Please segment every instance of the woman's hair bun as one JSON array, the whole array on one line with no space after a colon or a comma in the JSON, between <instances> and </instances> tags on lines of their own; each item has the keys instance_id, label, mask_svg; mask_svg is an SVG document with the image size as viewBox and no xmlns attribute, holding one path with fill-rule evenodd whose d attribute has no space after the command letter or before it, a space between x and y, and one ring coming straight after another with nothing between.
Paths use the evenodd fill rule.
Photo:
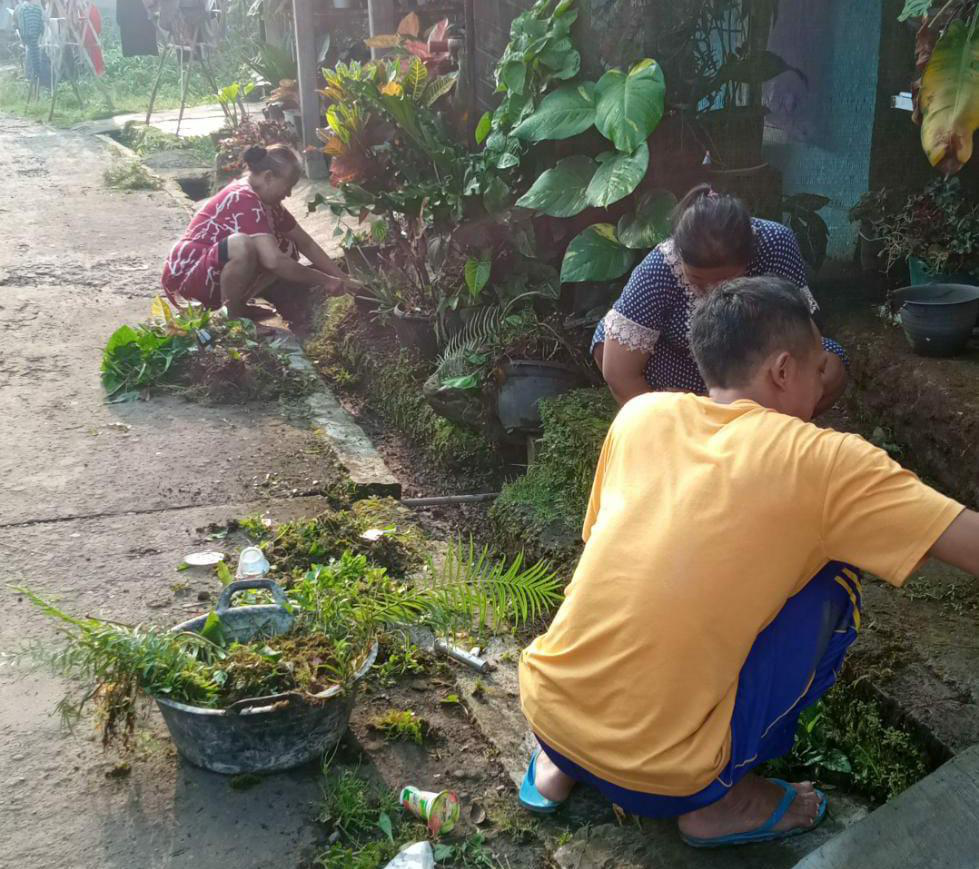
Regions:
<instances>
[{"instance_id":1,"label":"woman's hair bun","mask_svg":"<svg viewBox=\"0 0 979 869\"><path fill-rule=\"evenodd\" d=\"M260 145L253 145L245 149L242 155L242 159L250 169L255 170L263 163L268 155L267 149Z\"/></svg>"}]
</instances>

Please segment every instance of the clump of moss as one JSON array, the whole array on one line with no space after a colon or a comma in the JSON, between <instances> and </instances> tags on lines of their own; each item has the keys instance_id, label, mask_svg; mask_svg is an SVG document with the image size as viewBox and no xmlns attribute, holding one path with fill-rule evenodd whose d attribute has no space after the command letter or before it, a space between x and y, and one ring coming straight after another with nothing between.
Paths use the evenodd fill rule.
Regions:
<instances>
[{"instance_id":1,"label":"clump of moss","mask_svg":"<svg viewBox=\"0 0 979 869\"><path fill-rule=\"evenodd\" d=\"M853 685L841 682L832 688L821 701L803 712L798 727L795 746L789 755L767 764L767 773L784 777L809 778L837 784L879 803L892 799L926 775L932 767L925 749L909 730L886 722L878 702L862 695Z\"/></svg>"},{"instance_id":2,"label":"clump of moss","mask_svg":"<svg viewBox=\"0 0 979 869\"><path fill-rule=\"evenodd\" d=\"M370 563L385 568L393 576L404 577L424 562L424 536L411 522L407 510L390 498L371 498L356 502L348 509L328 510L313 518L293 521L270 527L259 521L247 521L249 535L266 553L276 576L295 578L302 576L313 564L323 564L341 557L347 550L355 555L364 555Z\"/></svg>"},{"instance_id":3,"label":"clump of moss","mask_svg":"<svg viewBox=\"0 0 979 869\"><path fill-rule=\"evenodd\" d=\"M418 716L411 710L391 710L386 713L371 720L369 727L382 733L389 740L409 741L421 746L430 728L427 722Z\"/></svg>"},{"instance_id":4,"label":"clump of moss","mask_svg":"<svg viewBox=\"0 0 979 869\"><path fill-rule=\"evenodd\" d=\"M543 434L539 444L537 457L524 476L505 486L489 514L497 537L509 550L523 549L531 558L549 557L560 562L574 559L580 547L580 532L601 447L616 409L615 402L606 388L577 390L540 403Z\"/></svg>"},{"instance_id":5,"label":"clump of moss","mask_svg":"<svg viewBox=\"0 0 979 869\"><path fill-rule=\"evenodd\" d=\"M357 389L368 396L369 406L380 414L386 423L409 438L433 460L451 469L473 470L492 466L497 462L492 446L481 434L462 428L437 415L424 399L423 386L430 373L429 367L411 351L382 345L357 315L353 301L349 296L327 300L320 310L315 334L305 345L306 352L315 361L324 377L340 389Z\"/></svg>"}]
</instances>

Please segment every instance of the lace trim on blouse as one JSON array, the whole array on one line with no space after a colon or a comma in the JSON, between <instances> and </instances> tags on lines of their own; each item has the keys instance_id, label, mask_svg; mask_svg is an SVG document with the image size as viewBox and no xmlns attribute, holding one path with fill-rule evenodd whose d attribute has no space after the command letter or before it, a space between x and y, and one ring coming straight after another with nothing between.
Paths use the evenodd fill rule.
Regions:
<instances>
[{"instance_id":1,"label":"lace trim on blouse","mask_svg":"<svg viewBox=\"0 0 979 869\"><path fill-rule=\"evenodd\" d=\"M613 339L630 350L652 353L654 349L660 334L658 330L645 327L629 319L613 308L606 316L604 320L605 332L605 340Z\"/></svg>"}]
</instances>

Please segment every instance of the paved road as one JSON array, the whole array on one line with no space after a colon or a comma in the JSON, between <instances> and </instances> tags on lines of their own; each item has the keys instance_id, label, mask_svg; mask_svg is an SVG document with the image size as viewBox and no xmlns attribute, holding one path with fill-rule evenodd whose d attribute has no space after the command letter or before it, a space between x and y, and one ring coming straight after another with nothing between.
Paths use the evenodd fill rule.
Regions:
<instances>
[{"instance_id":1,"label":"paved road","mask_svg":"<svg viewBox=\"0 0 979 869\"><path fill-rule=\"evenodd\" d=\"M198 608L197 592L215 589L211 577L175 573L175 565L204 539L195 529L272 505L274 513L314 511L315 499L269 500L265 474L275 472L271 495L307 490L323 469L323 453L303 420L291 421L274 406L209 408L171 398L118 406L104 404L98 374L101 346L119 324L141 320L147 313L164 253L187 219L186 209L164 192L126 194L106 189L100 178L113 153L97 139L0 117L0 150L7 168L0 208L0 480L0 757L0 866L27 869L128 869L296 866L316 835L310 813L320 785L314 772L275 777L250 791L232 791L227 779L190 768L176 759L158 721L140 737L138 757L128 777L108 778L116 759L103 753L87 721L75 736L66 735L53 713L63 685L46 674L28 675L6 655L27 639L52 642L54 628L4 587L10 582L25 583L72 611L128 621L177 622ZM175 593L171 584L187 580L191 588Z\"/></svg>"}]
</instances>

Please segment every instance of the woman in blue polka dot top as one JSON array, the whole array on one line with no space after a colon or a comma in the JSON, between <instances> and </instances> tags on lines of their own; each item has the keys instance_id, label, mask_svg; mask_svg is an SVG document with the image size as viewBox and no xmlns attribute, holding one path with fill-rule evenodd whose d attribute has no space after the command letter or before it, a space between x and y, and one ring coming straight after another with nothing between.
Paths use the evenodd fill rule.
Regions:
<instances>
[{"instance_id":1,"label":"woman in blue polka dot top","mask_svg":"<svg viewBox=\"0 0 979 869\"><path fill-rule=\"evenodd\" d=\"M654 249L633 272L623 292L597 328L591 349L615 398L622 404L639 394L651 391L685 391L706 395L706 389L690 350L688 334L691 314L713 286L740 276L776 275L792 282L806 295L814 313L819 308L808 289L806 267L793 231L778 223L752 218L739 198L714 193L707 184L692 189L676 207L673 236ZM843 347L824 337L824 346L829 355L824 380L824 395L816 413L829 408L845 390L847 358Z\"/></svg>"}]
</instances>

